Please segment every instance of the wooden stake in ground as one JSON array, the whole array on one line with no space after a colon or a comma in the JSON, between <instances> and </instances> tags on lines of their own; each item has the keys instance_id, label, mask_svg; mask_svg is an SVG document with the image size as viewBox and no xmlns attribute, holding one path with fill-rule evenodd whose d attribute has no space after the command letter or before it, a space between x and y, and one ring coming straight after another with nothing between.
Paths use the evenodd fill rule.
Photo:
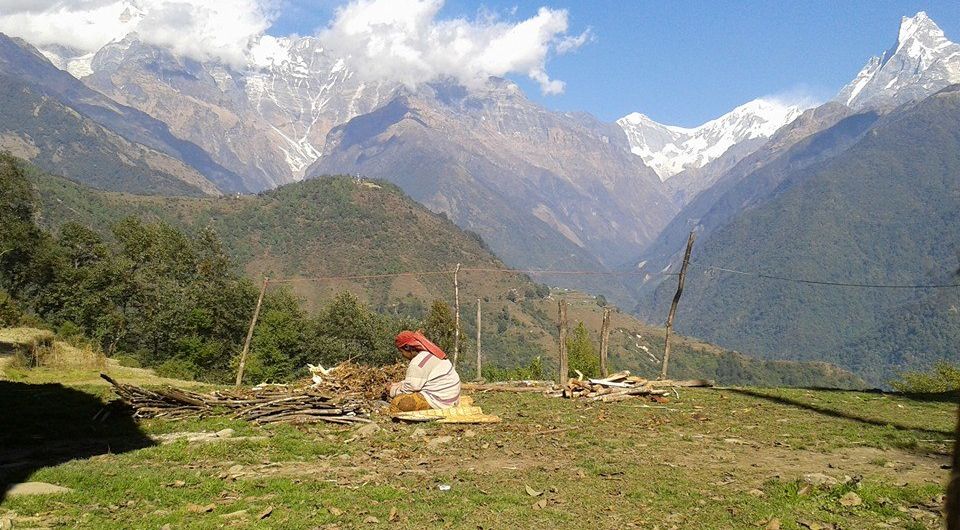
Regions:
<instances>
[{"instance_id":1,"label":"wooden stake in ground","mask_svg":"<svg viewBox=\"0 0 960 530\"><path fill-rule=\"evenodd\" d=\"M476 331L476 378L478 381L483 379L482 374L481 344L481 301L478 297L477 302Z\"/></svg>"},{"instance_id":2,"label":"wooden stake in ground","mask_svg":"<svg viewBox=\"0 0 960 530\"><path fill-rule=\"evenodd\" d=\"M604 307L603 312L600 342L600 369L601 377L608 377L608 372L607 357L609 341L610 327L610 316L611 312L610 308Z\"/></svg>"},{"instance_id":3,"label":"wooden stake in ground","mask_svg":"<svg viewBox=\"0 0 960 530\"><path fill-rule=\"evenodd\" d=\"M958 409L958 419L955 433L953 457L950 478L947 489L946 504L946 526L947 530L960 530L960 409ZM958 398L960 398L960 392L958 392Z\"/></svg>"},{"instance_id":4,"label":"wooden stake in ground","mask_svg":"<svg viewBox=\"0 0 960 530\"><path fill-rule=\"evenodd\" d=\"M659 379L667 379L667 375L670 351L670 334L679 301L683 291L686 272L689 264L692 247L696 237L695 232L691 231L689 235L681 268L678 281L678 288L672 301L666 324L666 329L664 351Z\"/></svg>"},{"instance_id":5,"label":"wooden stake in ground","mask_svg":"<svg viewBox=\"0 0 960 530\"><path fill-rule=\"evenodd\" d=\"M268 284L269 278L265 277L263 281L259 295L245 341L243 349L241 353L235 385L240 387L242 380L246 358L248 353L253 333Z\"/></svg>"},{"instance_id":6,"label":"wooden stake in ground","mask_svg":"<svg viewBox=\"0 0 960 530\"><path fill-rule=\"evenodd\" d=\"M566 339L567 339L567 304L565 299L560 299L558 305L559 350L559 384L564 385L569 375Z\"/></svg>"},{"instance_id":7,"label":"wooden stake in ground","mask_svg":"<svg viewBox=\"0 0 960 530\"><path fill-rule=\"evenodd\" d=\"M454 275L455 301L455 328L453 365L456 366L458 361L460 342L460 315L459 292L459 287L458 276L462 265L458 263L455 270Z\"/></svg>"}]
</instances>

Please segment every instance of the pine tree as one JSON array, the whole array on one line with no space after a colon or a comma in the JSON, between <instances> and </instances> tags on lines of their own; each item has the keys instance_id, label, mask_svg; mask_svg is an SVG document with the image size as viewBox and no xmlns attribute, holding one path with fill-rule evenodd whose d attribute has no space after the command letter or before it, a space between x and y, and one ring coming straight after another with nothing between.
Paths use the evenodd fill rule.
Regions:
<instances>
[{"instance_id":1,"label":"pine tree","mask_svg":"<svg viewBox=\"0 0 960 530\"><path fill-rule=\"evenodd\" d=\"M599 357L595 350L588 331L581 320L572 335L567 338L567 345L569 364L569 374L571 377L576 376L575 370L578 370L588 377L595 377L599 376Z\"/></svg>"},{"instance_id":2,"label":"pine tree","mask_svg":"<svg viewBox=\"0 0 960 530\"><path fill-rule=\"evenodd\" d=\"M441 300L435 300L424 320L423 327L424 334L446 352L452 353L454 347L455 325L455 320L452 312L448 304Z\"/></svg>"}]
</instances>

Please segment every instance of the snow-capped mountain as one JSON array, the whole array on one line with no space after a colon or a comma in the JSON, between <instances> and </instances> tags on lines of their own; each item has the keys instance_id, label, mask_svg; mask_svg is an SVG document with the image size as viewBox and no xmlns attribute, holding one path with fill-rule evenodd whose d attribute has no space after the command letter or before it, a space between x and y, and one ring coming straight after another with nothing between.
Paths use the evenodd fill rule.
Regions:
<instances>
[{"instance_id":1,"label":"snow-capped mountain","mask_svg":"<svg viewBox=\"0 0 960 530\"><path fill-rule=\"evenodd\" d=\"M136 33L130 33L122 39L108 43L94 54L82 54L69 48L57 46L46 47L42 52L55 66L69 72L89 86L121 103L134 107L170 125L175 134L204 148L219 163L244 176L243 187L252 192L302 179L304 170L322 153L327 133L333 127L375 109L392 93L397 84L359 81L341 59L328 51L313 37L279 38L264 36L251 47L247 66L236 68L217 62L200 62L179 56L169 50L142 42Z\"/></svg>"},{"instance_id":2,"label":"snow-capped mountain","mask_svg":"<svg viewBox=\"0 0 960 530\"><path fill-rule=\"evenodd\" d=\"M313 37L283 38L264 36L251 52L249 68L244 77L244 88L249 104L282 138L281 148L290 167L296 177L302 177L304 169L318 158L323 149L326 136L331 128L359 115L371 112L398 86L394 83L378 82L365 82L357 79L342 59L325 50L319 40Z\"/></svg>"},{"instance_id":3,"label":"snow-capped mountain","mask_svg":"<svg viewBox=\"0 0 960 530\"><path fill-rule=\"evenodd\" d=\"M941 28L922 11L911 17L902 17L897 40L894 46L881 55L871 58L854 80L842 89L835 100L855 109L881 109L921 99L949 85L960 82L960 45L947 39Z\"/></svg>"},{"instance_id":4,"label":"snow-capped mountain","mask_svg":"<svg viewBox=\"0 0 960 530\"><path fill-rule=\"evenodd\" d=\"M39 51L52 63L58 68L66 71L78 79L92 73L90 66L95 53L84 53L72 48L56 45L52 45Z\"/></svg>"},{"instance_id":5,"label":"snow-capped mountain","mask_svg":"<svg viewBox=\"0 0 960 530\"><path fill-rule=\"evenodd\" d=\"M768 99L757 99L738 107L720 117L693 128L686 128L661 124L640 113L632 113L616 121L627 135L632 152L637 155L664 180L686 169L698 168L719 157L736 145L747 140L768 138L781 127L797 118L806 108L800 105L788 105ZM746 156L750 152L745 152L740 156Z\"/></svg>"}]
</instances>

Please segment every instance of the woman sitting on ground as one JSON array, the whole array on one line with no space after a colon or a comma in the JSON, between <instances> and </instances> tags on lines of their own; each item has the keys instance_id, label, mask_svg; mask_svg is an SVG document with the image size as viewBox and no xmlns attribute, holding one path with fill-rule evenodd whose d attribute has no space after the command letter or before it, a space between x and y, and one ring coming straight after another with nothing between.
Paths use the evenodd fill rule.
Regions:
<instances>
[{"instance_id":1,"label":"woman sitting on ground","mask_svg":"<svg viewBox=\"0 0 960 530\"><path fill-rule=\"evenodd\" d=\"M442 349L429 340L421 332L403 331L395 338L395 344L405 359L410 361L404 381L389 384L387 389L391 400L391 412L402 412L453 407L459 405L461 389L460 377Z\"/></svg>"}]
</instances>

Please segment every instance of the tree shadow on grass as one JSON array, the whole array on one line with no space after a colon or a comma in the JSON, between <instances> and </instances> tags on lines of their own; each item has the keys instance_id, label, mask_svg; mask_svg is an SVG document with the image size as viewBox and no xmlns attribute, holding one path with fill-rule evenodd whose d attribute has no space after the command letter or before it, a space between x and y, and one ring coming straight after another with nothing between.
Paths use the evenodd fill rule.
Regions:
<instances>
[{"instance_id":1,"label":"tree shadow on grass","mask_svg":"<svg viewBox=\"0 0 960 530\"><path fill-rule=\"evenodd\" d=\"M950 403L957 404L960 400L960 391L930 392L902 392L885 390L876 388L868 389L851 389L827 387L807 386L802 387L789 387L795 389L815 391L815 392L842 393L874 394L879 396L900 397L914 401L918 401L936 403Z\"/></svg>"},{"instance_id":2,"label":"tree shadow on grass","mask_svg":"<svg viewBox=\"0 0 960 530\"><path fill-rule=\"evenodd\" d=\"M13 485L22 482L39 469L57 465L74 459L87 458L97 455L124 452L154 445L153 441L144 433L129 415L105 406L104 402L95 395L58 384L28 384L0 380L0 504L5 499L7 490Z\"/></svg>"},{"instance_id":3,"label":"tree shadow on grass","mask_svg":"<svg viewBox=\"0 0 960 530\"><path fill-rule=\"evenodd\" d=\"M769 394L757 390L746 388L728 388L724 390L803 409L812 411L826 416L843 419L879 427L891 427L897 430L921 433L926 435L943 437L949 440L955 433L949 430L928 429L887 420L867 417L850 412L806 402L786 396Z\"/></svg>"}]
</instances>

